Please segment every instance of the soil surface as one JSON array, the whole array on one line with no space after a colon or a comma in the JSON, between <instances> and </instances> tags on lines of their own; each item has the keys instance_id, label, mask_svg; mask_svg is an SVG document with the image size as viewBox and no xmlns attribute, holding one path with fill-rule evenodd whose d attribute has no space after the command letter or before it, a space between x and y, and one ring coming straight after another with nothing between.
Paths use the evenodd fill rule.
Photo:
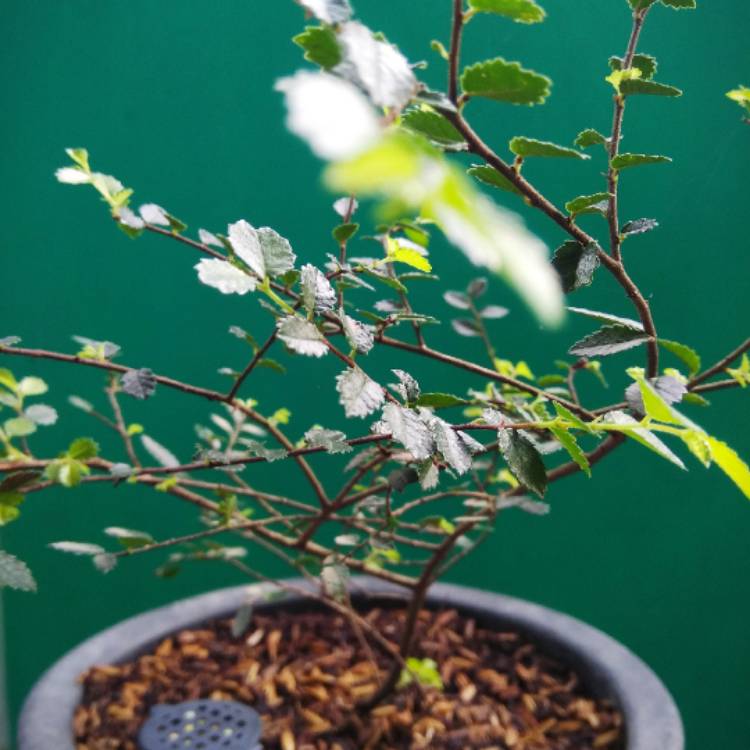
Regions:
<instances>
[{"instance_id":1,"label":"soil surface","mask_svg":"<svg viewBox=\"0 0 750 750\"><path fill-rule=\"evenodd\" d=\"M230 621L217 621L202 628L179 632L131 663L95 667L81 677L85 693L73 719L77 750L137 750L136 736L152 705L199 699L237 700L253 706L263 717L265 750L476 750L624 750L622 717L610 703L593 698L570 668L538 651L535 646L516 633L487 631L454 610L421 612L416 657L436 661L444 688L405 686L368 713L351 709L373 695L391 662L376 646L363 643L345 617L327 612L277 612L254 615L248 630L240 637L232 637ZM404 622L403 609L374 609L363 615L387 639L397 644Z\"/></svg>"}]
</instances>

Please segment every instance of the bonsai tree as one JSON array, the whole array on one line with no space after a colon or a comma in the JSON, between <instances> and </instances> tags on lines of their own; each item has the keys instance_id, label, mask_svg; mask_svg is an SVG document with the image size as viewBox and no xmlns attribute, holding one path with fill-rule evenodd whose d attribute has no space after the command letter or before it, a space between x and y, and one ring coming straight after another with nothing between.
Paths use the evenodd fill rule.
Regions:
<instances>
[{"instance_id":1,"label":"bonsai tree","mask_svg":"<svg viewBox=\"0 0 750 750\"><path fill-rule=\"evenodd\" d=\"M682 470L683 454L722 471L750 498L750 470L733 449L703 429L687 410L706 405L705 393L750 385L749 339L707 368L696 351L660 330L626 260L623 247L658 225L652 218L622 219L618 196L631 168L657 168L668 156L621 150L623 118L642 96L677 97L681 90L656 80L656 59L637 50L641 30L651 13L693 8L694 0L630 0L632 24L624 55L610 58L606 75L614 107L611 133L584 128L570 146L515 136L504 154L493 150L471 124L468 114L476 97L518 106L541 106L550 94L550 78L501 57L462 65L461 34L476 17L496 15L520 24L542 23L546 12L533 0L452 0L452 31L448 43L432 43L439 63L448 69L445 91L430 90L396 47L355 19L348 0L300 0L311 22L294 40L311 65L277 82L288 109L287 125L325 162L325 182L336 197L330 253L302 264L282 231L232 219L225 230L189 233L186 224L156 202L134 207L133 191L113 176L94 170L85 148L67 148L71 162L55 173L61 183L92 186L110 211L115 227L134 239L148 232L193 250L197 281L223 294L244 295L269 317L262 337L233 325L228 331L247 345L247 361L225 372L230 384L222 392L126 363L115 343L75 337L77 348L65 353L25 347L14 335L0 339L0 354L10 367L0 371L0 524L17 520L25 498L52 486L131 483L196 507L195 533L157 540L146 531L108 527L109 544L61 540L54 548L87 557L105 574L126 557L166 550L165 574L185 560L217 559L263 582L268 576L250 564L246 549L260 544L315 584L301 592L339 611L389 656L393 666L370 705L394 689L405 668L423 678L430 667L412 659L417 618L430 585L491 535L498 515L513 507L542 514L550 484L580 471L591 477L598 463L627 441L635 441ZM416 283L439 284L429 253L431 237L440 232L473 264L511 284L543 326L560 326L566 314L590 319L592 332L563 353L552 374L535 377L523 362L502 358L494 341L493 322L509 312L488 300L488 282L481 275L464 290L442 289L426 312L414 308L409 291ZM75 437L53 457L34 453L34 433L59 419L56 410L39 400L49 388L29 366L37 358L101 371L105 395L69 401L92 417L92 427L117 433L123 448L118 455L102 455L94 437ZM126 416L129 399L152 399L163 389L178 390L195 409L197 448L186 464ZM349 601L348 574L367 573L408 592L408 615L400 644L391 643L359 616ZM561 207L548 200L532 176L537 159L599 160L606 177ZM338 418L321 414L320 423L293 427L289 417L321 358L336 359L341 369L329 385L351 426L341 431ZM601 374L601 360L622 354L610 366L626 368L632 384L611 404L584 403L575 384L581 373ZM566 298L604 275L613 277L632 316L566 305ZM301 472L309 488L303 497L287 497L256 485L252 468L261 462ZM267 408L251 399L253 374L264 367L295 383L289 404ZM447 314L457 335L477 338L484 350L475 362L432 345L430 328ZM559 227L560 245L550 260L546 247L511 210L519 200L538 210ZM32 573L22 561L0 551L0 586L34 590ZM405 354L441 365L421 383L404 368ZM391 382L381 382L367 371L376 350L393 364ZM471 374L474 386L456 394L447 383L452 370ZM340 468L338 485L320 478L320 464L331 477L330 463ZM370 222L359 199L375 199L376 218ZM748 91L741 87L729 95L747 108Z\"/></svg>"}]
</instances>

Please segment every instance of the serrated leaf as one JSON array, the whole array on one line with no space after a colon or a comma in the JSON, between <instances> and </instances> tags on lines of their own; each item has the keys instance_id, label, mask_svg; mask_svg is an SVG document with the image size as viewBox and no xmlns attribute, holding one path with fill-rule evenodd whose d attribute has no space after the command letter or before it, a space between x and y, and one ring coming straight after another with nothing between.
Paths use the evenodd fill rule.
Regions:
<instances>
[{"instance_id":1,"label":"serrated leaf","mask_svg":"<svg viewBox=\"0 0 750 750\"><path fill-rule=\"evenodd\" d=\"M590 128L579 133L573 144L580 148L588 148L595 145L606 145L608 141L606 137L594 129Z\"/></svg>"},{"instance_id":2,"label":"serrated leaf","mask_svg":"<svg viewBox=\"0 0 750 750\"><path fill-rule=\"evenodd\" d=\"M270 449L262 442L254 440L250 440L245 438L240 438L238 442L244 446L252 456L261 458L269 462L285 459L288 455L287 451L283 449Z\"/></svg>"},{"instance_id":3,"label":"serrated leaf","mask_svg":"<svg viewBox=\"0 0 750 750\"><path fill-rule=\"evenodd\" d=\"M657 61L655 57L645 54L634 54L631 67L636 68L641 72L641 80L647 81L652 79L657 70ZM612 70L622 70L623 63L623 59L614 55L609 60L609 65Z\"/></svg>"},{"instance_id":4,"label":"serrated leaf","mask_svg":"<svg viewBox=\"0 0 750 750\"><path fill-rule=\"evenodd\" d=\"M306 356L321 357L328 353L328 347L325 339L314 323L296 316L286 316L277 321L278 338L282 340L293 351Z\"/></svg>"},{"instance_id":5,"label":"serrated leaf","mask_svg":"<svg viewBox=\"0 0 750 750\"><path fill-rule=\"evenodd\" d=\"M384 398L384 389L358 368L349 368L338 375L336 379L336 389L340 397L339 401L344 408L347 417L366 417L378 409L383 402Z\"/></svg>"},{"instance_id":6,"label":"serrated leaf","mask_svg":"<svg viewBox=\"0 0 750 750\"><path fill-rule=\"evenodd\" d=\"M34 404L24 409L24 416L31 420L36 424L42 426L50 426L56 424L58 417L58 412L52 407L45 404Z\"/></svg>"},{"instance_id":7,"label":"serrated leaf","mask_svg":"<svg viewBox=\"0 0 750 750\"><path fill-rule=\"evenodd\" d=\"M635 235L647 232L652 230L659 226L658 221L647 218L643 218L627 222L621 229L621 236L624 237Z\"/></svg>"},{"instance_id":8,"label":"serrated leaf","mask_svg":"<svg viewBox=\"0 0 750 750\"><path fill-rule=\"evenodd\" d=\"M35 592L37 589L37 585L29 568L25 563L14 556L0 549L0 589L7 587L17 590L29 592Z\"/></svg>"},{"instance_id":9,"label":"serrated leaf","mask_svg":"<svg viewBox=\"0 0 750 750\"><path fill-rule=\"evenodd\" d=\"M318 65L327 70L333 68L341 62L342 56L335 32L330 27L314 26L307 26L303 32L293 37L292 41L304 50L304 59Z\"/></svg>"},{"instance_id":10,"label":"serrated leaf","mask_svg":"<svg viewBox=\"0 0 750 750\"><path fill-rule=\"evenodd\" d=\"M255 279L228 262L213 258L203 258L193 267L197 270L199 280L206 285L219 290L222 294L238 294L243 295L254 290L256 286Z\"/></svg>"},{"instance_id":11,"label":"serrated leaf","mask_svg":"<svg viewBox=\"0 0 750 750\"><path fill-rule=\"evenodd\" d=\"M532 0L469 0L469 7L472 11L501 15L509 18L515 22L529 24L541 22L547 17L544 9Z\"/></svg>"},{"instance_id":12,"label":"serrated leaf","mask_svg":"<svg viewBox=\"0 0 750 750\"><path fill-rule=\"evenodd\" d=\"M509 144L510 150L518 156L525 158L533 157L572 158L586 160L590 158L587 154L584 154L576 150L549 142L517 136L512 138Z\"/></svg>"},{"instance_id":13,"label":"serrated leaf","mask_svg":"<svg viewBox=\"0 0 750 750\"><path fill-rule=\"evenodd\" d=\"M589 461L585 453L578 444L574 436L569 431L557 427L553 427L549 429L558 441L568 453L573 460L590 479L591 475L591 470Z\"/></svg>"},{"instance_id":14,"label":"serrated leaf","mask_svg":"<svg viewBox=\"0 0 750 750\"><path fill-rule=\"evenodd\" d=\"M467 444L448 422L426 412L424 417L430 432L434 440L436 448L447 464L460 475L465 474L472 466L472 452Z\"/></svg>"},{"instance_id":15,"label":"serrated leaf","mask_svg":"<svg viewBox=\"0 0 750 750\"><path fill-rule=\"evenodd\" d=\"M573 240L566 242L556 250L551 263L559 274L564 293L571 293L592 283L594 274L600 263L595 246L591 245L585 247Z\"/></svg>"},{"instance_id":16,"label":"serrated leaf","mask_svg":"<svg viewBox=\"0 0 750 750\"><path fill-rule=\"evenodd\" d=\"M673 341L662 339L658 339L658 344L663 348L673 354L685 363L688 368L688 373L691 377L700 371L701 367L701 359L697 352L691 348L683 344Z\"/></svg>"},{"instance_id":17,"label":"serrated leaf","mask_svg":"<svg viewBox=\"0 0 750 750\"><path fill-rule=\"evenodd\" d=\"M649 386L656 392L662 401L669 405L681 402L687 392L687 386L676 378L668 375L663 375L648 381ZM647 411L640 383L636 382L628 386L625 392L626 400L633 411L639 414L645 415ZM667 421L672 421L671 414L668 410L658 418L663 419L666 415ZM649 416L655 416L651 412Z\"/></svg>"},{"instance_id":18,"label":"serrated leaf","mask_svg":"<svg viewBox=\"0 0 750 750\"><path fill-rule=\"evenodd\" d=\"M570 423L575 427L589 434L593 432L591 427L564 406L558 402L554 400L553 405L558 416Z\"/></svg>"},{"instance_id":19,"label":"serrated leaf","mask_svg":"<svg viewBox=\"0 0 750 750\"><path fill-rule=\"evenodd\" d=\"M636 154L630 153L624 153L616 156L610 163L613 169L620 170L636 166L660 163L669 163L673 160L671 158L659 155Z\"/></svg>"},{"instance_id":20,"label":"serrated leaf","mask_svg":"<svg viewBox=\"0 0 750 750\"><path fill-rule=\"evenodd\" d=\"M164 446L146 434L141 434L141 441L144 448L158 464L166 468L175 468L181 464L174 454Z\"/></svg>"},{"instance_id":21,"label":"serrated leaf","mask_svg":"<svg viewBox=\"0 0 750 750\"><path fill-rule=\"evenodd\" d=\"M354 449L346 442L347 438L344 432L322 428L313 428L305 433L304 438L308 445L312 447L323 447L328 453L335 454L349 453Z\"/></svg>"},{"instance_id":22,"label":"serrated leaf","mask_svg":"<svg viewBox=\"0 0 750 750\"><path fill-rule=\"evenodd\" d=\"M416 93L418 84L409 62L395 46L373 34L371 30L359 22L351 21L343 26L337 37L343 52L343 63L338 72L364 90L376 106L400 109L410 101Z\"/></svg>"},{"instance_id":23,"label":"serrated leaf","mask_svg":"<svg viewBox=\"0 0 750 750\"><path fill-rule=\"evenodd\" d=\"M431 457L435 447L432 434L418 413L394 403L388 403L383 407L382 418L382 423L386 430L392 435L394 439L402 445L411 453L415 460L425 460Z\"/></svg>"},{"instance_id":24,"label":"serrated leaf","mask_svg":"<svg viewBox=\"0 0 750 750\"><path fill-rule=\"evenodd\" d=\"M416 379L408 373L399 369L393 369L392 372L396 375L399 380L399 384L392 384L391 386L402 398L406 402L416 402L420 397L420 386Z\"/></svg>"},{"instance_id":25,"label":"serrated leaf","mask_svg":"<svg viewBox=\"0 0 750 750\"><path fill-rule=\"evenodd\" d=\"M339 312L339 317L345 337L351 348L362 354L366 354L371 350L374 345L374 334L372 328L349 316L341 309Z\"/></svg>"},{"instance_id":26,"label":"serrated leaf","mask_svg":"<svg viewBox=\"0 0 750 750\"><path fill-rule=\"evenodd\" d=\"M498 446L511 472L520 483L541 497L545 494L548 480L545 467L540 454L531 442L517 431L500 428L498 432Z\"/></svg>"},{"instance_id":27,"label":"serrated leaf","mask_svg":"<svg viewBox=\"0 0 750 750\"><path fill-rule=\"evenodd\" d=\"M462 406L466 404L466 399L462 399L451 394L434 392L421 394L416 402L416 405L426 407L434 408L438 409L458 406Z\"/></svg>"},{"instance_id":28,"label":"serrated leaf","mask_svg":"<svg viewBox=\"0 0 750 750\"><path fill-rule=\"evenodd\" d=\"M684 470L685 466L681 459L677 456L652 432L642 427L639 422L629 415L619 410L606 413L602 418L605 423L610 423L623 427L622 432L628 436Z\"/></svg>"},{"instance_id":29,"label":"serrated leaf","mask_svg":"<svg viewBox=\"0 0 750 750\"><path fill-rule=\"evenodd\" d=\"M684 9L695 9L697 6L696 0L660 0L662 4L668 7L679 10Z\"/></svg>"},{"instance_id":30,"label":"serrated leaf","mask_svg":"<svg viewBox=\"0 0 750 750\"><path fill-rule=\"evenodd\" d=\"M276 278L294 269L296 257L288 240L269 227L261 227L257 231L263 257L266 274L271 278Z\"/></svg>"},{"instance_id":31,"label":"serrated leaf","mask_svg":"<svg viewBox=\"0 0 750 750\"><path fill-rule=\"evenodd\" d=\"M618 325L606 326L576 342L569 350L570 354L581 356L606 356L625 351L646 342L649 338L645 333L637 331Z\"/></svg>"},{"instance_id":32,"label":"serrated leaf","mask_svg":"<svg viewBox=\"0 0 750 750\"><path fill-rule=\"evenodd\" d=\"M601 192L590 195L585 195L579 196L565 204L566 210L574 217L580 214L597 213L606 214L608 206L608 202L611 196L611 193Z\"/></svg>"},{"instance_id":33,"label":"serrated leaf","mask_svg":"<svg viewBox=\"0 0 750 750\"><path fill-rule=\"evenodd\" d=\"M641 322L633 319L618 316L610 314L577 307L570 306L566 309L574 313L596 320L600 322L607 323L627 328L634 331L643 332L643 326Z\"/></svg>"},{"instance_id":34,"label":"serrated leaf","mask_svg":"<svg viewBox=\"0 0 750 750\"><path fill-rule=\"evenodd\" d=\"M304 306L309 313L321 313L333 311L336 303L336 293L326 276L317 268L310 264L302 265L300 282Z\"/></svg>"},{"instance_id":35,"label":"serrated leaf","mask_svg":"<svg viewBox=\"0 0 750 750\"><path fill-rule=\"evenodd\" d=\"M467 170L467 174L471 175L476 179L485 184L511 193L520 194L518 188L508 179L494 168L487 165L474 165Z\"/></svg>"},{"instance_id":36,"label":"serrated leaf","mask_svg":"<svg viewBox=\"0 0 750 750\"><path fill-rule=\"evenodd\" d=\"M401 125L409 131L420 134L435 144L442 147L458 147L465 143L463 136L444 116L433 110L422 108L420 109L411 109L402 116Z\"/></svg>"},{"instance_id":37,"label":"serrated leaf","mask_svg":"<svg viewBox=\"0 0 750 750\"><path fill-rule=\"evenodd\" d=\"M470 96L479 96L515 104L529 105L542 104L550 94L551 80L547 77L521 67L520 63L506 61L502 56L494 59L471 65L464 70L461 76L461 83L464 93Z\"/></svg>"},{"instance_id":38,"label":"serrated leaf","mask_svg":"<svg viewBox=\"0 0 750 750\"><path fill-rule=\"evenodd\" d=\"M640 78L635 78L622 81L619 88L621 94L626 96L633 95L648 95L672 97L677 97L682 96L683 91L676 87Z\"/></svg>"},{"instance_id":39,"label":"serrated leaf","mask_svg":"<svg viewBox=\"0 0 750 750\"><path fill-rule=\"evenodd\" d=\"M129 370L121 377L121 388L123 392L139 400L144 400L152 396L156 389L157 382L153 371L147 368Z\"/></svg>"}]
</instances>

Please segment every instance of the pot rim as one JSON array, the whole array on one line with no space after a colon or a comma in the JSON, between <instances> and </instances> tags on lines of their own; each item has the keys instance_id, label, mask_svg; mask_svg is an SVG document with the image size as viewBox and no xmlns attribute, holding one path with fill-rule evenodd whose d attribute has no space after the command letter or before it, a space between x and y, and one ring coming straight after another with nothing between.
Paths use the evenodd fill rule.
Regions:
<instances>
[{"instance_id":1,"label":"pot rim","mask_svg":"<svg viewBox=\"0 0 750 750\"><path fill-rule=\"evenodd\" d=\"M542 644L545 650L573 666L597 694L614 700L623 713L627 738L627 750L684 750L684 734L679 712L670 693L651 669L630 650L598 629L563 613L519 599L459 585L438 583L430 588L427 605L454 607L494 627L510 626ZM172 633L213 619L233 615L250 597L258 599L281 590L271 583L226 588L180 600L127 619L93 636L66 654L49 668L36 683L23 705L18 724L18 750L74 750L71 727L73 714L83 692L76 679L92 665L127 661ZM381 597L403 596L403 589L375 579L356 576L352 581L352 597L355 601ZM265 610L285 606L302 606L310 600L283 592L284 596L271 602L259 602L256 609ZM288 582L298 588L311 589L310 583L298 578Z\"/></svg>"}]
</instances>

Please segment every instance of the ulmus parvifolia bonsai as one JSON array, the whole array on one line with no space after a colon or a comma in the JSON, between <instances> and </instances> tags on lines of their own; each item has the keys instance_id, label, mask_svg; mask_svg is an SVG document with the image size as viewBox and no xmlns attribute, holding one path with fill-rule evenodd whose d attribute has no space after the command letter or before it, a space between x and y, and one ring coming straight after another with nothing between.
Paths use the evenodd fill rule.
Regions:
<instances>
[{"instance_id":1,"label":"ulmus parvifolia bonsai","mask_svg":"<svg viewBox=\"0 0 750 750\"><path fill-rule=\"evenodd\" d=\"M607 135L586 127L565 146L518 135L496 152L469 123L474 99L495 99L511 118L514 106L542 106L552 90L550 78L502 57L463 64L461 37L467 24L545 21L545 11L533 0L452 0L452 29L446 43L434 42L435 62L448 70L445 90L430 90L396 47L355 18L348 0L301 0L311 22L294 40L310 65L276 83L288 110L287 124L325 163L324 181L336 198L328 254L312 258L306 248L292 248L281 228L256 227L244 218L232 217L225 231L188 232L186 224L155 202L133 207L133 192L115 177L93 170L85 148L67 148L71 163L56 172L59 182L93 187L110 211L116 227L134 239L149 233L187 246L194 254L196 281L261 306L251 333L233 324L228 332L245 343L248 356L235 368L222 368L229 385L218 391L128 364L115 343L75 337L77 348L65 353L25 347L12 335L0 340L0 354L6 361L44 359L101 371L105 396L70 396L70 404L92 416L92 428L114 431L122 440L119 455L101 455L95 438L74 436L53 457L34 452L33 434L58 420L56 409L39 401L49 386L24 368L0 369L0 524L17 520L23 503L48 486L138 484L196 507L196 532L165 540L129 528L107 527L110 544L61 540L54 548L87 557L104 573L129 556L168 550L165 573L187 560L216 559L266 581L246 551L257 544L276 553L296 572L319 583L315 596L346 616L393 656L391 673L370 705L387 694L410 672L429 684L430 666L410 661L417 617L429 585L491 535L498 515L513 507L542 514L551 483L580 471L591 477L601 459L632 439L682 471L684 457L721 470L750 498L750 470L734 450L699 426L706 393L750 384L749 339L712 366L702 365L699 342L679 343L659 328L623 249L658 226L653 218L621 218L617 200L631 169L659 169L671 159L637 143L631 153L620 149L625 112L636 114L642 96L676 98L682 91L657 79L657 59L638 50L639 35L650 14L693 8L696 0L629 0L632 24L624 55L603 61L603 103L613 100L612 130ZM464 290L443 289L430 259L430 240L440 233L473 264L511 284L543 326L560 326L566 315L586 317L592 332L550 362L552 373L538 377L495 343L496 321L509 311L489 302L488 282L480 276ZM128 399L155 399L164 388L179 391L195 408L197 447L191 462L181 463L172 451L127 417ZM398 585L411 594L406 628L397 649L348 606L348 573L365 573ZM534 160L553 158L567 171L581 160L597 160L605 177L559 208L534 180ZM323 412L317 424L297 425L292 414L321 358L336 359L341 369L328 385L340 404L340 413ZM584 404L575 383L580 376L602 375L603 359L609 368L624 368L633 382L612 404ZM255 484L253 466L265 462L296 467L310 487L303 497L287 497ZM567 306L566 298L605 275L612 277L623 293L610 312ZM483 350L477 360L463 359L432 344L431 327L448 313L456 334L477 339ZM560 245L553 255L512 210L521 201L538 210L559 228ZM33 574L22 561L0 551L0 585L34 591ZM253 374L262 367L278 373L285 401L269 405L253 401ZM433 284L435 301L429 310L414 309L409 290L416 284ZM405 369L411 357L436 363L429 379L419 382ZM453 369L474 377L472 389L454 393L446 383ZM368 362L377 357L392 362L392 377L385 382L368 372ZM375 199L378 218L362 230L358 199ZM749 90L741 87L728 95L747 109Z\"/></svg>"}]
</instances>

